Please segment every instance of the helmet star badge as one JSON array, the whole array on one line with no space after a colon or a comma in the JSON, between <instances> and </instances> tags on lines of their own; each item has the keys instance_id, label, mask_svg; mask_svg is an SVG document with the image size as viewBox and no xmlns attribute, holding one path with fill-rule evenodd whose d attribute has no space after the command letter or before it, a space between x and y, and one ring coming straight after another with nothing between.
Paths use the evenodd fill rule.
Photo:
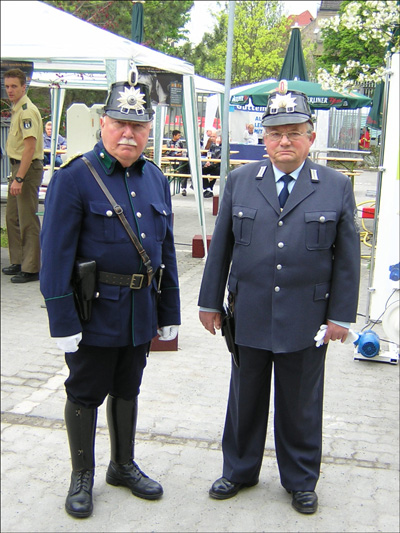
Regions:
<instances>
[{"instance_id":1,"label":"helmet star badge","mask_svg":"<svg viewBox=\"0 0 400 533\"><path fill-rule=\"evenodd\" d=\"M295 110L295 106L297 106L296 99L290 92L284 95L278 94L271 100L270 105L270 114L277 114L280 107L281 108L285 108L287 113L293 113Z\"/></svg>"},{"instance_id":2,"label":"helmet star badge","mask_svg":"<svg viewBox=\"0 0 400 533\"><path fill-rule=\"evenodd\" d=\"M119 92L120 98L118 98L119 103L118 105L121 113L128 114L130 110L135 110L138 115L144 114L145 110L144 103L145 105L145 94L140 92L140 88L136 89L132 86L129 88L125 87L124 90Z\"/></svg>"}]
</instances>

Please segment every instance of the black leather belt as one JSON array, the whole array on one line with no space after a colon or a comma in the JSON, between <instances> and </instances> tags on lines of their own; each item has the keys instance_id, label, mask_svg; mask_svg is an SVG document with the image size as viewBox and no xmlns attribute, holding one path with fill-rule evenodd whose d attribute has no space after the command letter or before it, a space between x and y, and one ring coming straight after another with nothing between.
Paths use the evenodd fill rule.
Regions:
<instances>
[{"instance_id":1,"label":"black leather belt","mask_svg":"<svg viewBox=\"0 0 400 533\"><path fill-rule=\"evenodd\" d=\"M14 159L12 159L14 158L9 158L12 165L18 164L22 161ZM32 163L34 161L38 161L43 162L43 160L41 159L34 159L33 161L32 159Z\"/></svg>"},{"instance_id":2,"label":"black leather belt","mask_svg":"<svg viewBox=\"0 0 400 533\"><path fill-rule=\"evenodd\" d=\"M146 285L147 281L147 275L139 274L126 275L104 272L100 271L98 274L98 280L103 283L112 285L129 287L132 289L140 289Z\"/></svg>"}]
</instances>

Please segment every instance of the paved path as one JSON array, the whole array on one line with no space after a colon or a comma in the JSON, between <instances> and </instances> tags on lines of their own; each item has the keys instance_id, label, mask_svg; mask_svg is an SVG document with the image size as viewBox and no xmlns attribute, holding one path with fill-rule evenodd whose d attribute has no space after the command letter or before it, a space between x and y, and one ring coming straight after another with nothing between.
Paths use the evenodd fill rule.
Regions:
<instances>
[{"instance_id":1,"label":"paved path","mask_svg":"<svg viewBox=\"0 0 400 533\"><path fill-rule=\"evenodd\" d=\"M127 489L108 486L104 480L109 458L109 445L104 406L100 408L96 443L95 510L90 520L74 520L64 512L64 503L70 476L69 452L63 417L65 398L63 383L67 375L63 355L49 336L46 312L37 282L19 286L11 284L8 277L1 275L2 411L2 503L1 526L3 532L270 532L399 532L399 411L398 366L353 360L353 345L331 344L327 356L323 456L321 476L317 489L320 502L319 512L311 516L300 515L290 507L290 498L280 485L273 443L273 426L269 424L264 461L259 484L226 501L215 501L207 496L210 485L221 474L222 456L220 444L228 391L230 360L222 338L209 335L198 322L197 298L204 260L190 257L192 236L200 232L193 193L187 197L174 196L175 230L181 287L183 321L179 335L179 350L171 352L151 352L145 373L140 397L136 457L142 469L163 484L165 494L160 501L151 502L135 498ZM372 198L375 187L375 174L363 173L356 181L357 202ZM363 246L362 283L359 313L365 316L368 281L368 248ZM215 219L212 215L212 200L206 200L207 233L211 233ZM8 264L7 250L1 249L1 264ZM354 328L359 332L366 322L362 315ZM378 325L375 330L384 340L385 334Z\"/></svg>"}]
</instances>

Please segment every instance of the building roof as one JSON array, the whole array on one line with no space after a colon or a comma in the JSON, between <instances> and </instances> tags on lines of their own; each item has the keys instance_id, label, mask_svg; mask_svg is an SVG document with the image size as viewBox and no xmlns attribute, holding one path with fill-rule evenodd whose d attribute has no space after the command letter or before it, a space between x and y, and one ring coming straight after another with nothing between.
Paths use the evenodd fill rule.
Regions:
<instances>
[{"instance_id":1,"label":"building roof","mask_svg":"<svg viewBox=\"0 0 400 533\"><path fill-rule=\"evenodd\" d=\"M298 15L289 15L288 19L290 20L291 24L295 24L296 23L300 26L302 27L308 25L312 20L313 22L314 18L308 10L305 11Z\"/></svg>"},{"instance_id":2,"label":"building roof","mask_svg":"<svg viewBox=\"0 0 400 533\"><path fill-rule=\"evenodd\" d=\"M319 11L339 11L342 1L330 0L322 0L320 6Z\"/></svg>"}]
</instances>

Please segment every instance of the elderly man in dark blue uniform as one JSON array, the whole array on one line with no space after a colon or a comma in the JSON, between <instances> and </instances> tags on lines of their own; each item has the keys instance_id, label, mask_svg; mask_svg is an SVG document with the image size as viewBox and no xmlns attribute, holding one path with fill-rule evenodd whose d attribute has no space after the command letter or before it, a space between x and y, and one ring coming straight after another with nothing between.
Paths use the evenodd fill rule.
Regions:
<instances>
[{"instance_id":1,"label":"elderly man in dark blue uniform","mask_svg":"<svg viewBox=\"0 0 400 533\"><path fill-rule=\"evenodd\" d=\"M94 448L97 409L108 395L107 412L111 446L111 458L106 477L108 484L127 486L135 496L151 500L160 498L163 493L161 485L144 474L133 460L137 412L137 400L151 340L159 332L161 340L170 340L176 337L180 320L180 306L176 258L173 237L171 203L168 181L157 166L142 155L148 139L153 115L147 87L140 84L118 82L112 85L101 120L101 140L85 155L123 211L130 225L150 259L154 273L164 264L162 280L147 274L142 258L83 158L79 155L67 162L54 174L47 191L41 240L42 246L41 290L46 301L51 335L65 354L69 375L65 383L67 396L65 416L72 461L71 483L65 506L70 515L80 518L89 517L93 510L92 491L95 461ZM75 305L71 280L76 257L95 260L97 269L96 297L93 301L90 321L80 321ZM161 295L157 305L156 297L160 287Z\"/></svg>"},{"instance_id":2,"label":"elderly man in dark blue uniform","mask_svg":"<svg viewBox=\"0 0 400 533\"><path fill-rule=\"evenodd\" d=\"M264 138L269 160L246 165L229 173L211 244L199 295L200 319L206 329L214 334L221 326L221 315L226 285L234 302L235 338L239 354L239 366L232 364L230 391L223 437L223 476L213 483L209 496L223 500L236 495L241 488L257 485L264 452L269 408L271 374L274 367L275 402L274 425L275 445L282 486L292 495L292 506L301 513L315 513L318 503L315 488L319 477L321 457L324 366L328 340L345 341L350 323L355 321L358 301L360 258L360 241L354 197L350 179L334 170L312 163L307 157L315 138L310 109L305 95L294 91L288 94L286 83L281 83L280 92L270 96L263 120ZM320 325L326 326L324 341L315 343L314 337L320 338Z\"/></svg>"}]
</instances>

